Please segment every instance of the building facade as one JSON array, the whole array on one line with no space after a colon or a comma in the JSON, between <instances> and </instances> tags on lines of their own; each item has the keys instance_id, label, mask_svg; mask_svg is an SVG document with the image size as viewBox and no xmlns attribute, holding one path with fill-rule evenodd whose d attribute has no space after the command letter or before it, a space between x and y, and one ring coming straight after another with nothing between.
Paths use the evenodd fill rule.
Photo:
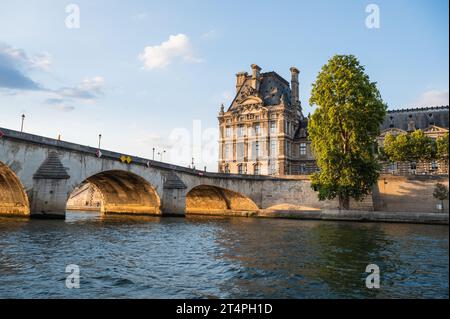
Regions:
<instances>
[{"instance_id":1,"label":"building facade","mask_svg":"<svg viewBox=\"0 0 450 319\"><path fill-rule=\"evenodd\" d=\"M295 67L291 67L291 79L290 83L274 72L261 73L261 68L255 64L251 65L252 73L243 72L236 74L236 95L227 111L222 107L218 116L220 130L219 151L219 172L243 174L286 175L291 174L294 159L296 155L294 151L295 134L303 117L299 96L299 71Z\"/></svg>"},{"instance_id":2,"label":"building facade","mask_svg":"<svg viewBox=\"0 0 450 319\"><path fill-rule=\"evenodd\" d=\"M218 170L223 173L277 175L305 175L318 170L308 136L308 117L303 116L299 93L299 70L293 66L290 70L291 74L290 83L275 72L261 72L261 68L254 63L251 67L251 74L244 72L236 73L236 92L235 97L226 111L222 104L218 118L220 131L219 144L219 157ZM423 130L425 134L435 139L447 133L449 128L449 106L408 109L388 111L385 119L380 128L381 134L377 140L381 146L387 133L397 134L411 132L417 129ZM426 163L383 163L383 173L400 174L448 174L448 161L438 161Z\"/></svg>"},{"instance_id":3,"label":"building facade","mask_svg":"<svg viewBox=\"0 0 450 319\"><path fill-rule=\"evenodd\" d=\"M381 127L381 133L378 139L378 144L383 147L385 135L390 134L395 135L410 133L418 129L423 131L425 135L435 140L449 132L449 106L440 106L438 107L431 107L394 110L388 111L384 121ZM416 175L435 175L448 174L449 170L449 165L447 160L437 160L435 161L413 162L384 162L382 168L382 173L386 174L403 175L407 175L411 174Z\"/></svg>"}]
</instances>

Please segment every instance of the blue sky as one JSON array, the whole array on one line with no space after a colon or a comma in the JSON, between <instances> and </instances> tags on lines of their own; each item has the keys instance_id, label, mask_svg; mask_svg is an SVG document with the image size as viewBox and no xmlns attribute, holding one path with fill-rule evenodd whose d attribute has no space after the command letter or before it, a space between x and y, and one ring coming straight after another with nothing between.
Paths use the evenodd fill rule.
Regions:
<instances>
[{"instance_id":1,"label":"blue sky","mask_svg":"<svg viewBox=\"0 0 450 319\"><path fill-rule=\"evenodd\" d=\"M101 132L103 148L151 158L153 147L167 150L164 160L183 165L190 163L191 153L173 152L175 147L190 150L194 131L202 132L203 145L216 145L213 129L217 127L217 114L221 103L228 104L233 97L236 72L250 70L250 64L256 63L265 71L275 71L289 80L289 68L294 65L300 69L300 95L305 115L314 110L308 104L310 88L321 67L334 54L353 54L357 56L372 80L376 82L383 98L390 108L400 108L448 104L449 84L448 1L337 1L193 1L14 1L1 1L0 8L0 127L20 129L20 114L26 113L25 131L51 137L62 136L63 140L94 146ZM366 6L372 2L380 8L380 29L366 28ZM210 148L202 158L195 151L197 168L207 164L208 170L216 170L216 149ZM67 28L65 22L70 13L65 10L69 3L78 5L80 12L80 28Z\"/></svg>"}]
</instances>

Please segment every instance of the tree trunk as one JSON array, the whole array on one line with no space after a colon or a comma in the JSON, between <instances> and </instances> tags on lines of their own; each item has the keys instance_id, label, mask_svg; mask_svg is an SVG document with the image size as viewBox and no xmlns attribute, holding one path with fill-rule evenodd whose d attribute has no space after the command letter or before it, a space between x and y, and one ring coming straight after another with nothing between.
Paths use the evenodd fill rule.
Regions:
<instances>
[{"instance_id":1,"label":"tree trunk","mask_svg":"<svg viewBox=\"0 0 450 319\"><path fill-rule=\"evenodd\" d=\"M349 208L349 202L350 200L348 196L343 195L339 195L339 210L348 210Z\"/></svg>"}]
</instances>

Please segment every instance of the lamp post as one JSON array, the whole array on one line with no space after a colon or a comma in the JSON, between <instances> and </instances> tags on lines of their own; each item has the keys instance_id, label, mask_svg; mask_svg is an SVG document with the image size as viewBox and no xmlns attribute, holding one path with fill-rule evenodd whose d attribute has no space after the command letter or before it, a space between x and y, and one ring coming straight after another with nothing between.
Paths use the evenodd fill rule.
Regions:
<instances>
[{"instance_id":1,"label":"lamp post","mask_svg":"<svg viewBox=\"0 0 450 319\"><path fill-rule=\"evenodd\" d=\"M103 135L99 134L98 139L98 149L100 149L101 144L101 140L102 136Z\"/></svg>"},{"instance_id":2,"label":"lamp post","mask_svg":"<svg viewBox=\"0 0 450 319\"><path fill-rule=\"evenodd\" d=\"M23 132L24 123L25 115L26 114L22 114L21 119L22 119L21 122L21 132Z\"/></svg>"},{"instance_id":3,"label":"lamp post","mask_svg":"<svg viewBox=\"0 0 450 319\"><path fill-rule=\"evenodd\" d=\"M166 150L162 150L164 151L160 153L160 160L162 163L163 159L163 154L166 153Z\"/></svg>"},{"instance_id":4,"label":"lamp post","mask_svg":"<svg viewBox=\"0 0 450 319\"><path fill-rule=\"evenodd\" d=\"M152 160L154 160L155 153L155 149L153 146L152 151Z\"/></svg>"}]
</instances>

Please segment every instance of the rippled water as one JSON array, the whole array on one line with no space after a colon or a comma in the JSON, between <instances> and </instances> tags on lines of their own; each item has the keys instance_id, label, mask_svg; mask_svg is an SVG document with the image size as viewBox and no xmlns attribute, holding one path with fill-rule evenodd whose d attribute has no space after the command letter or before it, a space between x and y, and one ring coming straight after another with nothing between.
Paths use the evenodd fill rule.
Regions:
<instances>
[{"instance_id":1,"label":"rippled water","mask_svg":"<svg viewBox=\"0 0 450 319\"><path fill-rule=\"evenodd\" d=\"M449 252L447 226L334 222L241 218L224 218L198 217L176 218L100 216L95 213L68 213L66 221L0 218L0 297L9 298L251 298L448 298ZM381 272L381 289L371 291L365 287L365 269L368 264L378 264ZM80 289L69 289L65 287L66 276L65 269L70 263L80 266L81 280Z\"/></svg>"}]
</instances>

